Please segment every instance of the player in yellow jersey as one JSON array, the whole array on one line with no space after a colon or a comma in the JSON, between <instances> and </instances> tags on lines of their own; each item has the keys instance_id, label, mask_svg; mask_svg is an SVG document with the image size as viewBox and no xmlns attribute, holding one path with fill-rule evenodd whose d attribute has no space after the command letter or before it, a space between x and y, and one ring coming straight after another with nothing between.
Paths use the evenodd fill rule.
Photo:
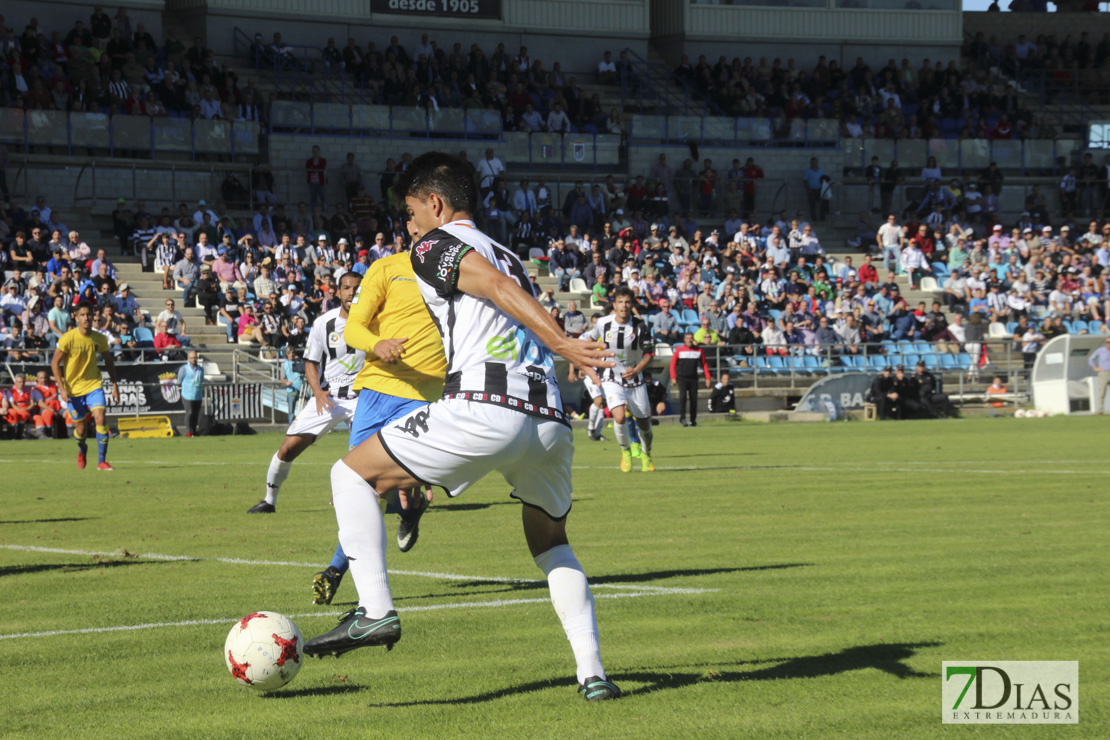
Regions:
<instances>
[{"instance_id":1,"label":"player in yellow jersey","mask_svg":"<svg viewBox=\"0 0 1110 740\"><path fill-rule=\"evenodd\" d=\"M87 431L86 418L91 413L95 425L99 462L96 469L110 471L114 469L106 460L109 432L106 421L106 402L100 370L97 365L97 355L103 356L104 364L112 383L112 400L119 404L119 393L115 367L106 336L92 329L93 308L82 302L73 312L75 326L61 337L51 363L53 374L58 383L59 401L67 404L70 416L75 421L75 435L79 449L77 464L79 469L85 468L87 451L86 438Z\"/></svg>"},{"instance_id":2,"label":"player in yellow jersey","mask_svg":"<svg viewBox=\"0 0 1110 740\"><path fill-rule=\"evenodd\" d=\"M354 298L344 330L344 339L348 346L366 352L366 362L354 385L359 397L348 443L352 449L374 435L386 424L441 396L446 365L441 338L432 321L417 287L410 257L407 251L377 260L368 269ZM348 567L348 562L341 545L337 545L331 564L313 578L313 603L329 605ZM415 545L419 531L419 520L428 504L423 495L408 498L409 508L402 510L397 535L398 548L405 553Z\"/></svg>"}]
</instances>

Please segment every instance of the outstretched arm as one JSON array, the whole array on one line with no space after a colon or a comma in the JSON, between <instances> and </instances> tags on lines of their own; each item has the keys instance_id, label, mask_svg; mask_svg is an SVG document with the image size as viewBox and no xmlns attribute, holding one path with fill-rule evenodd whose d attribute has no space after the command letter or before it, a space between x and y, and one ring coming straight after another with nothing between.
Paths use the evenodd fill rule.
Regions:
<instances>
[{"instance_id":1,"label":"outstretched arm","mask_svg":"<svg viewBox=\"0 0 1110 740\"><path fill-rule=\"evenodd\" d=\"M602 343L572 339L565 334L551 315L527 292L512 278L500 272L487 259L477 252L472 252L465 255L459 264L458 290L473 296L490 300L500 309L532 331L541 342L553 351L581 369L595 382L600 382L594 368L612 367L611 354Z\"/></svg>"}]
</instances>

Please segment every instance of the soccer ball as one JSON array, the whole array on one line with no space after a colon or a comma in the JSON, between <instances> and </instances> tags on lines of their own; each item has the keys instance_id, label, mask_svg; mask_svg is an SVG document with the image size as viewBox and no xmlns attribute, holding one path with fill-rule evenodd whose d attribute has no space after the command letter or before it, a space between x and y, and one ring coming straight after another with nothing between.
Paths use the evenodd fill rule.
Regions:
<instances>
[{"instance_id":1,"label":"soccer ball","mask_svg":"<svg viewBox=\"0 0 1110 740\"><path fill-rule=\"evenodd\" d=\"M302 664L304 640L299 629L287 616L274 612L262 611L249 614L236 622L229 633L224 646L224 657L227 668L236 681L257 691L272 691L284 686L294 679Z\"/></svg>"}]
</instances>

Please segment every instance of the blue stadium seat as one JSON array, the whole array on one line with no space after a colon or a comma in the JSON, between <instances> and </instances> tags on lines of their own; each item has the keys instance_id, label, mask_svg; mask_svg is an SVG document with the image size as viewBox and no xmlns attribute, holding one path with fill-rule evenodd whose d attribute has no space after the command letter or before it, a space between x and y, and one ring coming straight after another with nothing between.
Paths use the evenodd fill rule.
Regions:
<instances>
[{"instance_id":1,"label":"blue stadium seat","mask_svg":"<svg viewBox=\"0 0 1110 740\"><path fill-rule=\"evenodd\" d=\"M692 324L700 327L700 320L698 314L693 309L683 309L681 321L684 324Z\"/></svg>"},{"instance_id":2,"label":"blue stadium seat","mask_svg":"<svg viewBox=\"0 0 1110 740\"><path fill-rule=\"evenodd\" d=\"M922 361L924 361L927 369L931 371L937 369L939 364L938 356L934 353L928 353L921 356Z\"/></svg>"},{"instance_id":3,"label":"blue stadium seat","mask_svg":"<svg viewBox=\"0 0 1110 740\"><path fill-rule=\"evenodd\" d=\"M755 361L755 358L742 354L736 354L731 357L730 366L731 364L730 372L734 373L745 374L754 372L754 367L751 367ZM749 367L741 367L741 362L748 362Z\"/></svg>"},{"instance_id":4,"label":"blue stadium seat","mask_svg":"<svg viewBox=\"0 0 1110 740\"><path fill-rule=\"evenodd\" d=\"M783 357L777 355L769 357L769 366L772 373L776 375L788 373L789 369Z\"/></svg>"},{"instance_id":5,"label":"blue stadium seat","mask_svg":"<svg viewBox=\"0 0 1110 740\"><path fill-rule=\"evenodd\" d=\"M1075 322L1067 320L1063 322L1069 334L1078 334L1082 330L1087 329L1084 323L1081 327L1079 322Z\"/></svg>"},{"instance_id":6,"label":"blue stadium seat","mask_svg":"<svg viewBox=\"0 0 1110 740\"><path fill-rule=\"evenodd\" d=\"M899 364L903 365L908 373L913 368L920 358L917 354L902 354L902 360Z\"/></svg>"},{"instance_id":7,"label":"blue stadium seat","mask_svg":"<svg viewBox=\"0 0 1110 740\"><path fill-rule=\"evenodd\" d=\"M1014 333L1014 329L1018 326L1018 322L1014 321L1006 322L1006 329L1007 333L1012 335Z\"/></svg>"},{"instance_id":8,"label":"blue stadium seat","mask_svg":"<svg viewBox=\"0 0 1110 740\"><path fill-rule=\"evenodd\" d=\"M1095 320L1090 320L1088 323L1089 332L1092 334L1100 334L1103 323Z\"/></svg>"},{"instance_id":9,"label":"blue stadium seat","mask_svg":"<svg viewBox=\"0 0 1110 740\"><path fill-rule=\"evenodd\" d=\"M942 371L959 370L960 368L956 355L946 353L939 356L939 366Z\"/></svg>"},{"instance_id":10,"label":"blue stadium seat","mask_svg":"<svg viewBox=\"0 0 1110 740\"><path fill-rule=\"evenodd\" d=\"M956 359L958 366L962 369L966 369L970 367L972 363L971 356L967 353L959 353Z\"/></svg>"},{"instance_id":11,"label":"blue stadium seat","mask_svg":"<svg viewBox=\"0 0 1110 740\"><path fill-rule=\"evenodd\" d=\"M803 359L805 368L809 373L816 374L826 374L830 371L823 366L822 362L816 357L807 355L801 359Z\"/></svg>"},{"instance_id":12,"label":"blue stadium seat","mask_svg":"<svg viewBox=\"0 0 1110 740\"><path fill-rule=\"evenodd\" d=\"M913 344L913 352L920 355L928 354L933 352L933 350L929 343L924 341L918 341Z\"/></svg>"},{"instance_id":13,"label":"blue stadium seat","mask_svg":"<svg viewBox=\"0 0 1110 740\"><path fill-rule=\"evenodd\" d=\"M153 347L153 334L149 328L140 326L135 328L132 333L135 340L140 347Z\"/></svg>"},{"instance_id":14,"label":"blue stadium seat","mask_svg":"<svg viewBox=\"0 0 1110 740\"><path fill-rule=\"evenodd\" d=\"M766 356L758 356L756 359L756 371L760 374L772 374L773 370L771 369L770 358Z\"/></svg>"},{"instance_id":15,"label":"blue stadium seat","mask_svg":"<svg viewBox=\"0 0 1110 740\"><path fill-rule=\"evenodd\" d=\"M939 279L943 279L948 277L950 273L949 269L946 263L940 262L933 262L931 265L933 275Z\"/></svg>"}]
</instances>

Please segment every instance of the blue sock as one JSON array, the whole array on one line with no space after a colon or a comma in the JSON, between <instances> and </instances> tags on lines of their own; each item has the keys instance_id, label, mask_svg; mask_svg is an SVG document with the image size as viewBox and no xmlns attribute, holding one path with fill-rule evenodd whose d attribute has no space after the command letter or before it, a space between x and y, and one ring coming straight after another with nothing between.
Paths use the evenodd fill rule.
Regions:
<instances>
[{"instance_id":1,"label":"blue sock","mask_svg":"<svg viewBox=\"0 0 1110 740\"><path fill-rule=\"evenodd\" d=\"M329 567L334 567L339 571L340 575L344 575L347 571L349 567L349 562L343 550L342 545L337 543L336 549Z\"/></svg>"},{"instance_id":2,"label":"blue sock","mask_svg":"<svg viewBox=\"0 0 1110 740\"><path fill-rule=\"evenodd\" d=\"M85 437L76 437L79 449L80 454L85 455L87 454L87 445Z\"/></svg>"},{"instance_id":3,"label":"blue sock","mask_svg":"<svg viewBox=\"0 0 1110 740\"><path fill-rule=\"evenodd\" d=\"M638 428L638 425L633 417L630 416L626 418L626 423L628 427L630 438L633 443L641 444L640 432Z\"/></svg>"},{"instance_id":4,"label":"blue sock","mask_svg":"<svg viewBox=\"0 0 1110 740\"><path fill-rule=\"evenodd\" d=\"M97 441L99 462L102 463L106 462L106 457L109 435L109 431L107 426L98 426L96 429L96 437Z\"/></svg>"}]
</instances>

